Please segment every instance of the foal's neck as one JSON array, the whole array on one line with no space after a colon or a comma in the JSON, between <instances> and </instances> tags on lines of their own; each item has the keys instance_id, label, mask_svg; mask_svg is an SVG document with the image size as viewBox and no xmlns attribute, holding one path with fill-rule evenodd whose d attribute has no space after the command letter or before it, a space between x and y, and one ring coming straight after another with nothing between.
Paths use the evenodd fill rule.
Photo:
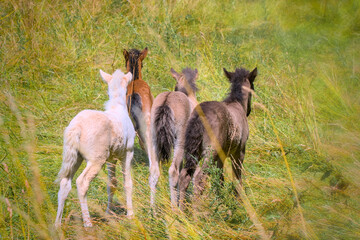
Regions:
<instances>
[{"instance_id":1,"label":"foal's neck","mask_svg":"<svg viewBox=\"0 0 360 240\"><path fill-rule=\"evenodd\" d=\"M238 99L234 99L231 101L224 101L227 105L231 105L237 108L242 108L246 114L248 106L247 103L248 101L248 97L246 96L242 96L244 97L240 100Z\"/></svg>"},{"instance_id":2,"label":"foal's neck","mask_svg":"<svg viewBox=\"0 0 360 240\"><path fill-rule=\"evenodd\" d=\"M193 111L193 110L196 106L198 103L195 95L194 94L190 94L189 96L188 94L188 98L190 103L191 111Z\"/></svg>"},{"instance_id":3,"label":"foal's neck","mask_svg":"<svg viewBox=\"0 0 360 240\"><path fill-rule=\"evenodd\" d=\"M133 75L133 81L140 80L142 80L142 77L141 68L137 67L130 67L129 65L129 69L128 67L127 71L132 73Z\"/></svg>"},{"instance_id":4,"label":"foal's neck","mask_svg":"<svg viewBox=\"0 0 360 240\"><path fill-rule=\"evenodd\" d=\"M140 80L142 80L141 72L140 74L139 72L139 77L138 78L134 78L134 80L132 80L132 82Z\"/></svg>"},{"instance_id":5,"label":"foal's neck","mask_svg":"<svg viewBox=\"0 0 360 240\"><path fill-rule=\"evenodd\" d=\"M138 78L134 79L137 80L142 80L142 74L140 70L138 73Z\"/></svg>"},{"instance_id":6,"label":"foal's neck","mask_svg":"<svg viewBox=\"0 0 360 240\"><path fill-rule=\"evenodd\" d=\"M125 97L123 96L118 96L111 99L106 103L105 108L106 111L112 111L116 112L123 111L125 109L126 111L126 104Z\"/></svg>"}]
</instances>

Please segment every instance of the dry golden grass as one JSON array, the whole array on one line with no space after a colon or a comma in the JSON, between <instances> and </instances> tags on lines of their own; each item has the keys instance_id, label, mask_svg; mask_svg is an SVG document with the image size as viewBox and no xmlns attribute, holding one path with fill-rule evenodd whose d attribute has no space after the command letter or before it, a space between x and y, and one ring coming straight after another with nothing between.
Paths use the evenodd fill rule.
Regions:
<instances>
[{"instance_id":1,"label":"dry golden grass","mask_svg":"<svg viewBox=\"0 0 360 240\"><path fill-rule=\"evenodd\" d=\"M13 1L0 1L0 238L9 239L165 239L252 239L256 238L291 239L359 239L360 211L359 200L360 118L359 78L360 64L360 4L356 1L219 1L207 0L185 1ZM92 183L89 192L89 208L95 224L93 229L83 229L75 185L66 203L62 229L58 233L54 228L58 186L53 183L61 164L63 130L76 113L86 108L102 109L106 98L106 90L98 75L99 68L109 72L117 68L124 70L123 48L141 48L148 47L150 52L144 62L143 75L155 95L173 89L175 84L170 74L170 68L179 69L187 66L199 69L198 101L221 100L227 95L229 83L223 75L222 68L230 70L242 66L248 68L258 67L259 75L256 81L252 112L249 118L250 134L244 166L245 170L242 200L236 199L231 177L227 176L223 186L218 184L219 171L211 167L209 186L202 199L183 213L171 211L168 189L167 165L163 166L158 188L156 215L149 208L148 166L146 155L137 146L133 164L135 219L128 219L120 213L110 217L105 215L106 203L106 169ZM124 204L123 187L121 183L115 198ZM122 184L122 174L119 168L117 175Z\"/></svg>"}]
</instances>

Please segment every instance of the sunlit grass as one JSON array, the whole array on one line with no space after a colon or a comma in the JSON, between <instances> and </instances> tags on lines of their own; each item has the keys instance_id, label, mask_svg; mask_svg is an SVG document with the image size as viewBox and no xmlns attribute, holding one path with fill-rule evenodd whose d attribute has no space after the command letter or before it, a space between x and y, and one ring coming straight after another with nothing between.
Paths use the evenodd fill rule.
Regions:
<instances>
[{"instance_id":1,"label":"sunlit grass","mask_svg":"<svg viewBox=\"0 0 360 240\"><path fill-rule=\"evenodd\" d=\"M253 221L259 221L267 235L275 239L332 238L359 239L360 185L360 128L358 123L360 118L359 76L360 66L360 7L358 1L226 1L198 0L194 1L92 1L83 2L45 1L4 1L0 3L0 144L0 238L9 239L67 238L71 239L90 238L162 239L166 238L209 239L246 239L263 238ZM106 170L101 171L89 188L89 209L94 222L94 229L83 229L75 183L66 203L62 230L58 233L53 226L56 214L58 186L54 182L61 163L63 130L74 116L83 109L102 109L107 98L106 89L98 74L100 68L108 72L118 68L125 70L122 48L149 48L149 53L144 62L143 77L149 84L154 95L173 89L175 82L169 73L171 67L179 71L186 66L199 69L198 101L221 100L227 95L229 84L223 74L223 67L232 72L236 67L258 68L252 112L249 118L250 133L244 165L244 201L235 198L229 177L222 186L218 184L219 172L212 168L209 187L195 211L190 207L185 213L171 211L168 187L168 166L163 166L158 188L156 214L149 208L148 165L146 156L137 144L133 165L135 219L129 219L120 213L111 217L105 215L106 203ZM117 202L125 204L121 168L119 164L117 175L120 183L116 195ZM250 217L252 208L258 219ZM284 163L284 152L290 168Z\"/></svg>"}]
</instances>

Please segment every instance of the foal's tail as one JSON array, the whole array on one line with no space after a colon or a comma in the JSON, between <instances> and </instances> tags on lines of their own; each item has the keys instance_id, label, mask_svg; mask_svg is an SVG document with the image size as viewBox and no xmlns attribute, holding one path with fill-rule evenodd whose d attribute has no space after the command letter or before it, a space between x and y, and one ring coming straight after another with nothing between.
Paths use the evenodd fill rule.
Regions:
<instances>
[{"instance_id":1,"label":"foal's tail","mask_svg":"<svg viewBox=\"0 0 360 240\"><path fill-rule=\"evenodd\" d=\"M198 114L196 112L196 114L192 116L189 120L186 131L185 140L185 170L186 168L188 172L191 176L193 174L200 159L203 151L203 136L205 132L205 129Z\"/></svg>"},{"instance_id":2,"label":"foal's tail","mask_svg":"<svg viewBox=\"0 0 360 240\"><path fill-rule=\"evenodd\" d=\"M174 145L175 137L175 124L174 115L172 109L167 105L162 105L156 109L154 123L155 125L153 129L155 134L153 135L156 139L156 151L159 161L169 160L171 153L171 151Z\"/></svg>"},{"instance_id":3,"label":"foal's tail","mask_svg":"<svg viewBox=\"0 0 360 240\"><path fill-rule=\"evenodd\" d=\"M75 167L78 161L79 153L78 151L80 143L80 135L81 131L79 128L73 127L75 128L67 127L64 134L63 156L63 160L61 168L55 181L57 183L59 183L63 178L67 178L72 177L74 173L77 169L75 169Z\"/></svg>"}]
</instances>

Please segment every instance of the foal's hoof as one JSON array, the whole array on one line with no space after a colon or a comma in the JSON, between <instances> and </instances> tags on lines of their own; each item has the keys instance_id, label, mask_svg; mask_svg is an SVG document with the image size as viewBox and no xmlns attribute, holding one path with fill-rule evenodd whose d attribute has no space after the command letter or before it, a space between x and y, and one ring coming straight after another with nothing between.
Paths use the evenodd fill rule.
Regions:
<instances>
[{"instance_id":1,"label":"foal's hoof","mask_svg":"<svg viewBox=\"0 0 360 240\"><path fill-rule=\"evenodd\" d=\"M129 210L127 213L127 218L129 219L133 219L134 218L134 214L132 210Z\"/></svg>"},{"instance_id":2,"label":"foal's hoof","mask_svg":"<svg viewBox=\"0 0 360 240\"><path fill-rule=\"evenodd\" d=\"M116 204L112 205L106 209L106 214L111 215L126 215L127 212L125 207L124 206L120 204L118 204L114 205Z\"/></svg>"},{"instance_id":3,"label":"foal's hoof","mask_svg":"<svg viewBox=\"0 0 360 240\"><path fill-rule=\"evenodd\" d=\"M55 228L56 230L57 228L57 230L61 228L61 222L57 222L54 224Z\"/></svg>"},{"instance_id":4,"label":"foal's hoof","mask_svg":"<svg viewBox=\"0 0 360 240\"><path fill-rule=\"evenodd\" d=\"M105 214L108 215L112 215L115 213L112 211L108 208L107 207Z\"/></svg>"},{"instance_id":5,"label":"foal's hoof","mask_svg":"<svg viewBox=\"0 0 360 240\"><path fill-rule=\"evenodd\" d=\"M92 223L89 221L88 222L84 222L84 227L89 228L93 227Z\"/></svg>"},{"instance_id":6,"label":"foal's hoof","mask_svg":"<svg viewBox=\"0 0 360 240\"><path fill-rule=\"evenodd\" d=\"M156 208L150 208L149 213L150 214L153 216L157 216L158 214L158 212Z\"/></svg>"}]
</instances>

